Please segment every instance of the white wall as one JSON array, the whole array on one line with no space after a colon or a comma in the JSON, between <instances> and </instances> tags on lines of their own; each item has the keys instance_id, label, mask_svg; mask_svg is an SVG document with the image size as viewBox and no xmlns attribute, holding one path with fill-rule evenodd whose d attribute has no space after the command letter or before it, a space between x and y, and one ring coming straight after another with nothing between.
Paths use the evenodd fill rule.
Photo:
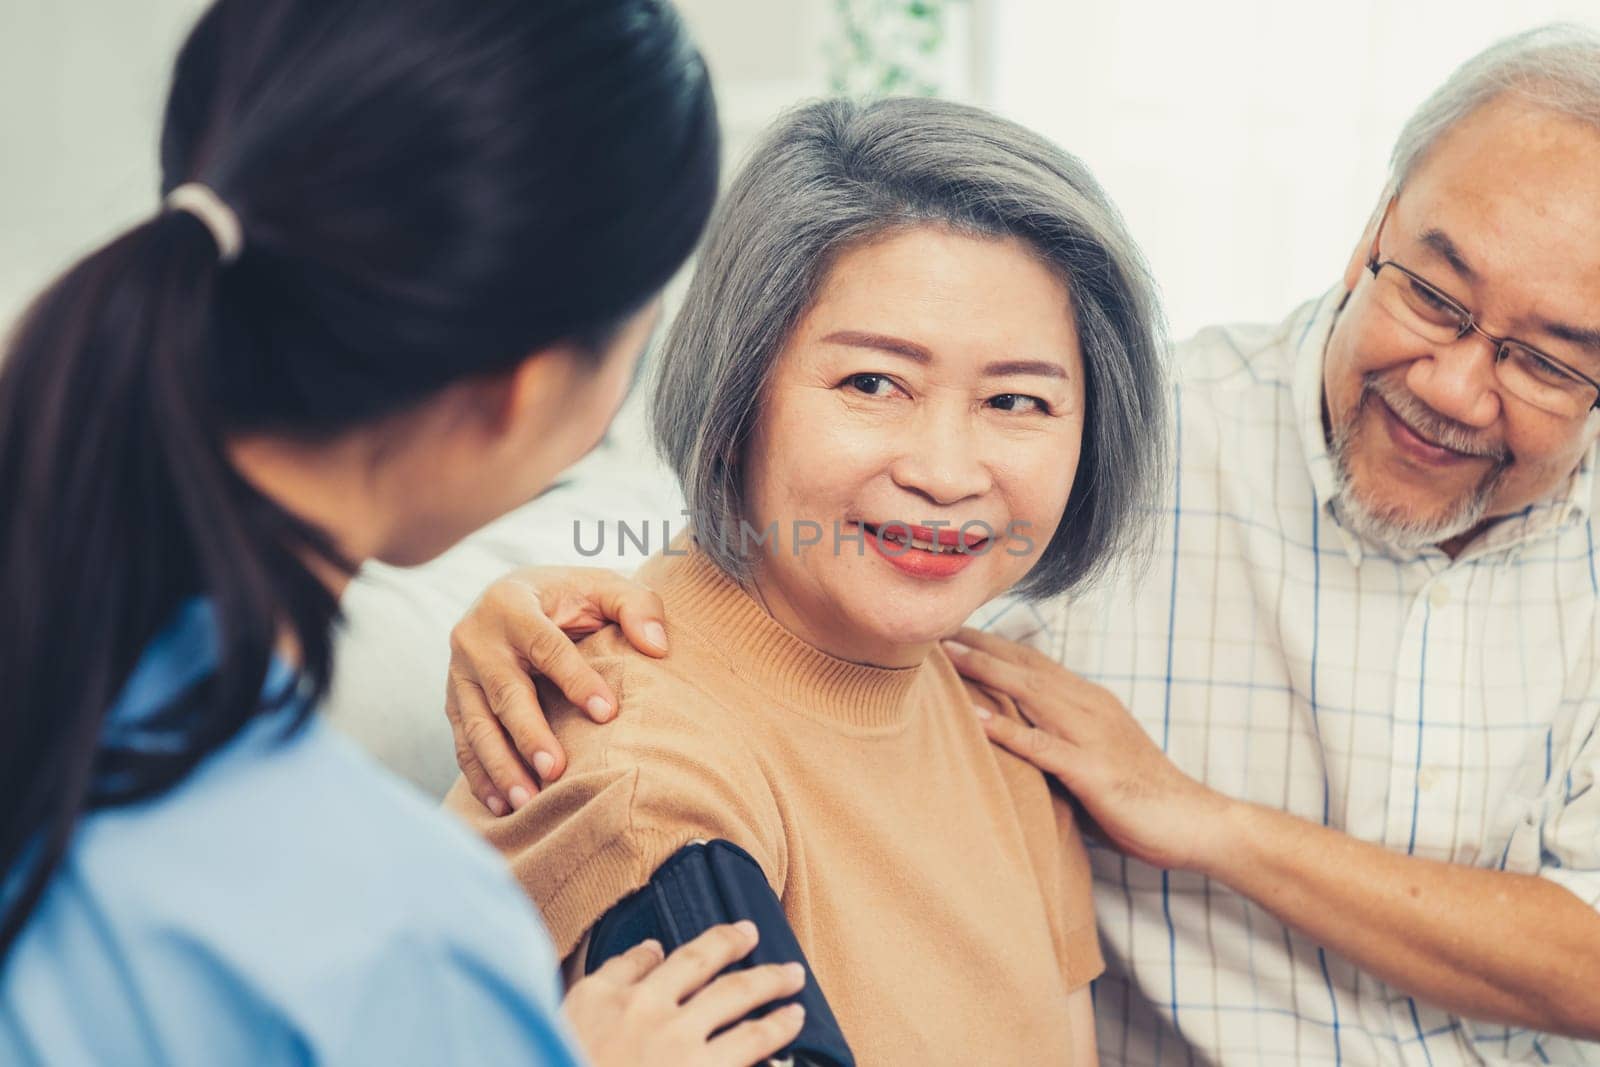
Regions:
<instances>
[{"instance_id":1,"label":"white wall","mask_svg":"<svg viewBox=\"0 0 1600 1067\"><path fill-rule=\"evenodd\" d=\"M1495 37L1556 17L1600 23L1596 0L1345 0L1338 4L1300 0L1121 0L1111 4L1034 0L970 0L957 6L947 83L954 95L987 103L1058 140L1094 167L1152 260L1178 334L1210 321L1269 318L1334 281L1382 184L1388 146L1404 117L1456 64ZM79 253L155 208L156 136L166 78L181 35L205 4L199 0L0 0L0 328L48 278ZM790 103L828 91L824 44L834 27L834 0L679 0L717 80L732 167L771 117Z\"/></svg>"},{"instance_id":2,"label":"white wall","mask_svg":"<svg viewBox=\"0 0 1600 1067\"><path fill-rule=\"evenodd\" d=\"M714 79L724 131L726 170L736 166L751 141L783 109L799 101L827 93L826 65L823 59L825 43L833 24L831 0L676 0L700 47Z\"/></svg>"},{"instance_id":3,"label":"white wall","mask_svg":"<svg viewBox=\"0 0 1600 1067\"><path fill-rule=\"evenodd\" d=\"M0 219L0 330L6 326L38 289L76 257L155 209L158 193L157 137L170 69L180 42L208 0L0 0ZM752 139L785 105L827 92L823 45L831 26L832 0L681 0L679 5L701 45L717 83L731 167Z\"/></svg>"},{"instance_id":4,"label":"white wall","mask_svg":"<svg viewBox=\"0 0 1600 1067\"><path fill-rule=\"evenodd\" d=\"M1152 261L1177 336L1210 322L1271 319L1336 282L1384 185L1388 150L1406 116L1460 62L1501 36L1556 18L1600 25L1600 5L1591 0L1340 0L1210 0L1206 4L1143 0L1098 4L1044 0L987 0L993 13L986 94L994 107L1050 136L1093 167Z\"/></svg>"},{"instance_id":5,"label":"white wall","mask_svg":"<svg viewBox=\"0 0 1600 1067\"><path fill-rule=\"evenodd\" d=\"M203 0L0 0L0 245L0 330L34 293L77 256L156 208L158 193L157 135L169 71L182 37L204 6Z\"/></svg>"}]
</instances>

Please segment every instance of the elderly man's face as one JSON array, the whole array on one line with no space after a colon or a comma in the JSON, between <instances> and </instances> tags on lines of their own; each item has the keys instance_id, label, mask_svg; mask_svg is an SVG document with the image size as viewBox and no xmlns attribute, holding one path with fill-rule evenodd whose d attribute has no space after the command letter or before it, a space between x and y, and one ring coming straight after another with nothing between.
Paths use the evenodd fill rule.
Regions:
<instances>
[{"instance_id":1,"label":"elderly man's face","mask_svg":"<svg viewBox=\"0 0 1600 1067\"><path fill-rule=\"evenodd\" d=\"M1325 414L1335 458L1343 476L1340 510L1368 530L1401 545L1439 544L1455 552L1487 521L1559 492L1600 429L1600 417L1551 415L1504 391L1495 370L1495 345L1474 332L1446 345L1423 340L1377 301L1377 285L1366 264L1374 235L1367 232L1344 278L1351 293L1330 337L1324 375ZM1469 116L1439 142L1402 189L1383 228L1381 258L1397 261L1467 307L1490 334L1513 337L1562 360L1591 378L1600 378L1600 130L1503 99Z\"/></svg>"},{"instance_id":2,"label":"elderly man's face","mask_svg":"<svg viewBox=\"0 0 1600 1067\"><path fill-rule=\"evenodd\" d=\"M983 603L1017 582L1031 569L1059 523L1074 481L1083 430L1084 381L1070 294L1061 280L1020 241L977 238L929 226L900 230L842 253L780 355L746 459L747 520L762 530L776 523L779 538L762 558L756 587L775 617L816 646L848 659L893 667L921 659L928 643L950 633ZM820 543L795 548L794 523L812 520L824 531ZM964 554L953 543L969 522L967 543L993 535ZM835 545L834 525L856 540ZM912 532L894 522L926 527Z\"/></svg>"}]
</instances>

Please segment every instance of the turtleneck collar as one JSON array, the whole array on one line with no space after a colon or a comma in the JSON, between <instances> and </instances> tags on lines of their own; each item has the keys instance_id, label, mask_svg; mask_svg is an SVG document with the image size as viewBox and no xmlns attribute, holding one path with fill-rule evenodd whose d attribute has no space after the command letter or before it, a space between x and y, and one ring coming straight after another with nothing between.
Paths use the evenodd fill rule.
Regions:
<instances>
[{"instance_id":1,"label":"turtleneck collar","mask_svg":"<svg viewBox=\"0 0 1600 1067\"><path fill-rule=\"evenodd\" d=\"M658 592L666 606L669 627L687 627L713 646L743 679L801 714L853 728L872 730L894 729L905 723L913 708L912 692L930 664L906 668L884 668L850 662L821 651L784 627L746 590L684 535L675 540L666 553L647 561L636 577Z\"/></svg>"}]
</instances>

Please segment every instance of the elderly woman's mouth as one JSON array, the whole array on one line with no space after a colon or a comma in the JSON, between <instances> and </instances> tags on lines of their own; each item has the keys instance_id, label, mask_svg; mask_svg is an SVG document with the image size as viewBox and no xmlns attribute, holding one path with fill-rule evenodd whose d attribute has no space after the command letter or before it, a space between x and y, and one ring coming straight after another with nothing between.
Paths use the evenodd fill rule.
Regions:
<instances>
[{"instance_id":1,"label":"elderly woman's mouth","mask_svg":"<svg viewBox=\"0 0 1600 1067\"><path fill-rule=\"evenodd\" d=\"M953 555L966 556L983 554L990 546L992 536L986 533L970 532L965 527L957 528L942 526L937 529L926 526L894 521L881 524L863 523L858 524L873 539L900 552L918 551L936 555ZM989 529L985 523L969 523L985 530Z\"/></svg>"}]
</instances>

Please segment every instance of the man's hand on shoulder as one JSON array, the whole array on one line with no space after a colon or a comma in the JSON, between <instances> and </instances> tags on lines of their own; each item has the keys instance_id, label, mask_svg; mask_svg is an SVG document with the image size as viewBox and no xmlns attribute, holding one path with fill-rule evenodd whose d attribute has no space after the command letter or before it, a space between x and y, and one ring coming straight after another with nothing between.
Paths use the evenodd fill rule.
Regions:
<instances>
[{"instance_id":1,"label":"man's hand on shoulder","mask_svg":"<svg viewBox=\"0 0 1600 1067\"><path fill-rule=\"evenodd\" d=\"M974 706L991 740L1057 778L1082 806L1092 824L1087 828L1129 856L1165 869L1204 869L1227 845L1227 817L1235 802L1187 775L1161 750L1113 693L1078 676L1037 650L969 628L944 645L960 673L970 680L1013 698L1025 722Z\"/></svg>"}]
</instances>

